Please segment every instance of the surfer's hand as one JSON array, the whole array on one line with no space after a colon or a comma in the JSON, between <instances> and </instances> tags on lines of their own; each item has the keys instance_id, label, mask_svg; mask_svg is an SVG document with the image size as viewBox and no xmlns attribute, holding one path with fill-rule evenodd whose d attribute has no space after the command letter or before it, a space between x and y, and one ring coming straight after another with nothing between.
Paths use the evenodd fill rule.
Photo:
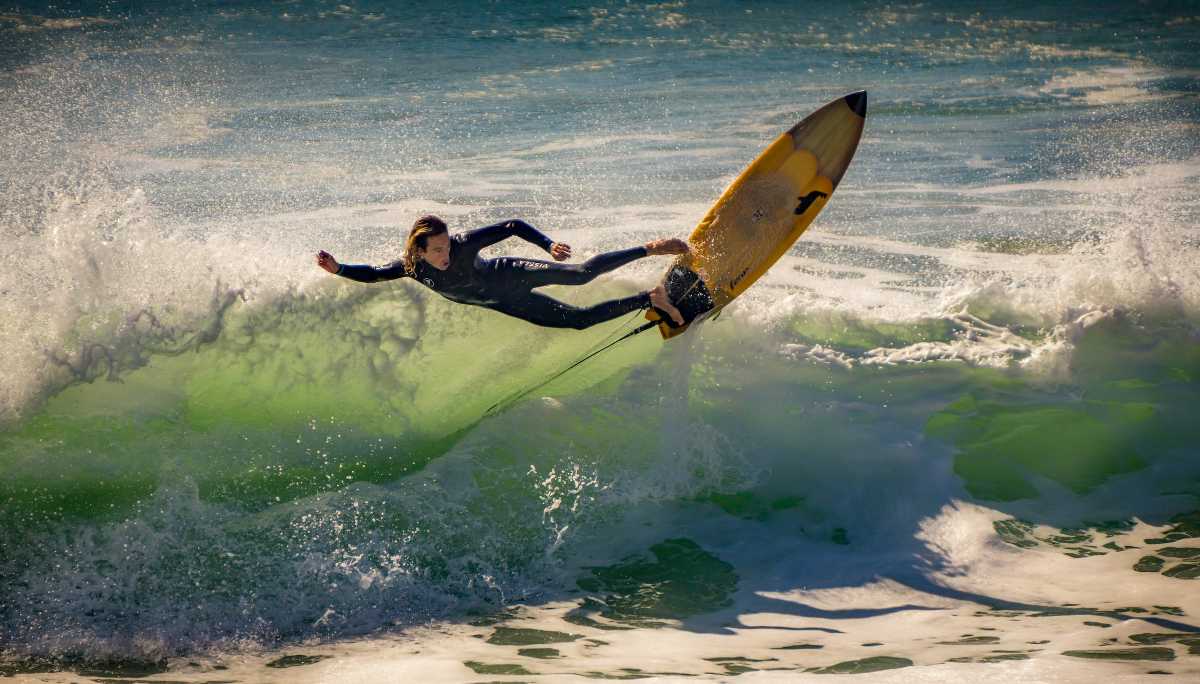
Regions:
<instances>
[{"instance_id":1,"label":"surfer's hand","mask_svg":"<svg viewBox=\"0 0 1200 684\"><path fill-rule=\"evenodd\" d=\"M553 242L550 248L550 253L555 260L559 261L563 261L571 256L571 247L563 243Z\"/></svg>"},{"instance_id":2,"label":"surfer's hand","mask_svg":"<svg viewBox=\"0 0 1200 684\"><path fill-rule=\"evenodd\" d=\"M317 254L316 260L318 266L327 271L336 274L339 268L339 264L333 256L324 250L320 250Z\"/></svg>"},{"instance_id":3,"label":"surfer's hand","mask_svg":"<svg viewBox=\"0 0 1200 684\"><path fill-rule=\"evenodd\" d=\"M645 247L649 255L687 254L689 250L688 244L682 240L675 238L664 238L650 241Z\"/></svg>"},{"instance_id":4,"label":"surfer's hand","mask_svg":"<svg viewBox=\"0 0 1200 684\"><path fill-rule=\"evenodd\" d=\"M678 309L671 301L663 285L659 285L649 292L649 297L652 305L657 309L667 314L675 321L676 325L684 325L684 319L682 314Z\"/></svg>"}]
</instances>

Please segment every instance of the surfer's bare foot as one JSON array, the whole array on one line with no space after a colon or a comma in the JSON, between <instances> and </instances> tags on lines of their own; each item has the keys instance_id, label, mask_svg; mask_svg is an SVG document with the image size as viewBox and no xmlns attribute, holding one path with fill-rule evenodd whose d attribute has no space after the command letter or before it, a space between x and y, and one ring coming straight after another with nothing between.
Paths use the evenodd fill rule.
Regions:
<instances>
[{"instance_id":1,"label":"surfer's bare foot","mask_svg":"<svg viewBox=\"0 0 1200 684\"><path fill-rule=\"evenodd\" d=\"M670 315L677 325L684 325L684 320L682 314L673 304L668 297L664 286L660 285L650 291L650 301L654 307Z\"/></svg>"},{"instance_id":2,"label":"surfer's bare foot","mask_svg":"<svg viewBox=\"0 0 1200 684\"><path fill-rule=\"evenodd\" d=\"M648 255L686 254L689 250L688 244L682 240L677 238L664 238L650 241L645 245Z\"/></svg>"}]
</instances>

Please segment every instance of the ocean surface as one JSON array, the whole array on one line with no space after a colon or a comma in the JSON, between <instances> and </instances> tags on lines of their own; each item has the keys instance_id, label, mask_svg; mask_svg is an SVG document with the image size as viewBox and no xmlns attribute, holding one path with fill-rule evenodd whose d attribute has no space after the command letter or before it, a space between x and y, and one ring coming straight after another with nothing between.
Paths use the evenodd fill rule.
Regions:
<instances>
[{"instance_id":1,"label":"ocean surface","mask_svg":"<svg viewBox=\"0 0 1200 684\"><path fill-rule=\"evenodd\" d=\"M923 3L707 2L170 1L0 4L0 673L20 681L333 682L823 681L830 672L882 682L1135 681L1200 677L1200 6L1193 2ZM367 285L332 277L314 265L319 248L350 264L393 261L414 218L434 212L458 231L517 216L574 247L576 258L690 232L725 186L775 137L824 103L861 88L870 92L866 127L856 158L822 216L770 273L716 318L671 341L641 334L494 414L487 409L638 323L637 316L582 331L542 329L488 310L450 303L411 280ZM631 293L659 281L669 259L658 256L553 295L582 304ZM486 253L538 256L537 248L514 239Z\"/></svg>"}]
</instances>

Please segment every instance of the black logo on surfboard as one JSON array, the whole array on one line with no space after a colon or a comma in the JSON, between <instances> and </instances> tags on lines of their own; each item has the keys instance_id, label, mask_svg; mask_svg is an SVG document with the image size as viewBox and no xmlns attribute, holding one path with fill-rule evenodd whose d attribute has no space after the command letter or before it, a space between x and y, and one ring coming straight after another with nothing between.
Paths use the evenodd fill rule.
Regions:
<instances>
[{"instance_id":1,"label":"black logo on surfboard","mask_svg":"<svg viewBox=\"0 0 1200 684\"><path fill-rule=\"evenodd\" d=\"M751 268L747 267L730 282L729 287L731 293L741 280L746 276L750 269Z\"/></svg>"},{"instance_id":2,"label":"black logo on surfboard","mask_svg":"<svg viewBox=\"0 0 1200 684\"><path fill-rule=\"evenodd\" d=\"M798 198L800 202L794 211L795 215L800 215L806 212L811 205L818 197L823 198L827 198L828 194L824 192L814 190L806 195Z\"/></svg>"}]
</instances>

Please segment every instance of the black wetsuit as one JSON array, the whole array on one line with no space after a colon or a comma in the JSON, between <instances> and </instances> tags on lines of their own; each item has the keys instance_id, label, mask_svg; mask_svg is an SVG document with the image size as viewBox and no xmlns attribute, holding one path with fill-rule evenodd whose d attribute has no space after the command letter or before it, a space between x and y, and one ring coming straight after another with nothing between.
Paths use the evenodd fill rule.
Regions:
<instances>
[{"instance_id":1,"label":"black wetsuit","mask_svg":"<svg viewBox=\"0 0 1200 684\"><path fill-rule=\"evenodd\" d=\"M533 288L549 285L579 285L589 282L599 275L646 256L645 246L597 255L581 264L565 264L513 257L486 259L479 256L480 250L510 237L520 237L549 251L553 241L523 220L511 220L450 236L450 262L446 271L439 270L419 259L415 264L415 278L451 301L487 307L541 326L583 329L633 311L648 308L650 304L648 291L584 308L575 307L538 293L532 292ZM392 280L409 276L402 260L380 267L341 264L336 274L361 282Z\"/></svg>"}]
</instances>

